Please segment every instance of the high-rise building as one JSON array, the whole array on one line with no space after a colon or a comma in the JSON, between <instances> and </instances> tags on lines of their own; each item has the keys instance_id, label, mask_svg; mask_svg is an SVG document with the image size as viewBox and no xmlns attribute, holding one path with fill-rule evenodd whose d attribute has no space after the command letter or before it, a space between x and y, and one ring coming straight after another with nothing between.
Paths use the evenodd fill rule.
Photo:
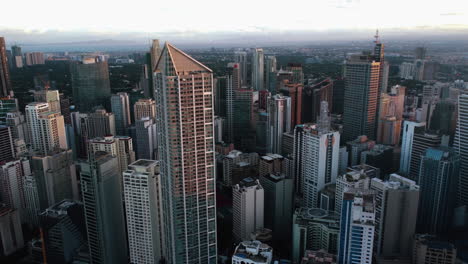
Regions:
<instances>
[{"instance_id":1,"label":"high-rise building","mask_svg":"<svg viewBox=\"0 0 468 264\"><path fill-rule=\"evenodd\" d=\"M25 60L25 64L28 66L45 64L45 62L44 53L40 52L27 52L24 54Z\"/></svg>"},{"instance_id":2,"label":"high-rise building","mask_svg":"<svg viewBox=\"0 0 468 264\"><path fill-rule=\"evenodd\" d=\"M0 125L5 125L6 123L6 119L7 113L20 111L19 110L18 104L18 100L17 99L10 96L5 96L7 97L0 97Z\"/></svg>"},{"instance_id":3,"label":"high-rise building","mask_svg":"<svg viewBox=\"0 0 468 264\"><path fill-rule=\"evenodd\" d=\"M38 91L34 91L34 101L40 103L48 103L49 109L50 113L51 112L61 113L60 96L58 90L40 90Z\"/></svg>"},{"instance_id":4,"label":"high-rise building","mask_svg":"<svg viewBox=\"0 0 468 264\"><path fill-rule=\"evenodd\" d=\"M121 176L119 172L117 158L105 152L98 152L91 155L88 161L81 164L81 189L84 205L85 219L87 230L87 238L91 263L128 263L127 244L124 215L122 199L123 195L122 190Z\"/></svg>"},{"instance_id":5,"label":"high-rise building","mask_svg":"<svg viewBox=\"0 0 468 264\"><path fill-rule=\"evenodd\" d=\"M271 91L269 92L275 95L276 91L276 80L277 66L277 62L276 57L272 55L267 55L269 56L265 56L265 90Z\"/></svg>"},{"instance_id":6,"label":"high-rise building","mask_svg":"<svg viewBox=\"0 0 468 264\"><path fill-rule=\"evenodd\" d=\"M232 190L233 196L233 234L236 241L250 240L250 234L259 229L264 227L264 190L259 181L252 178L246 178L241 180L239 184L234 185Z\"/></svg>"},{"instance_id":7,"label":"high-rise building","mask_svg":"<svg viewBox=\"0 0 468 264\"><path fill-rule=\"evenodd\" d=\"M295 83L303 84L304 82L304 76L303 71L302 64L298 63L288 63L286 70L292 72L292 82Z\"/></svg>"},{"instance_id":8,"label":"high-rise building","mask_svg":"<svg viewBox=\"0 0 468 264\"><path fill-rule=\"evenodd\" d=\"M414 239L412 259L412 263L417 264L455 264L457 260L457 250L455 246L451 243L439 239L435 236L424 234L417 234Z\"/></svg>"},{"instance_id":9,"label":"high-rise building","mask_svg":"<svg viewBox=\"0 0 468 264\"><path fill-rule=\"evenodd\" d=\"M4 97L9 95L12 89L9 70L6 49L5 39L2 37L0 37L0 97Z\"/></svg>"},{"instance_id":10,"label":"high-rise building","mask_svg":"<svg viewBox=\"0 0 468 264\"><path fill-rule=\"evenodd\" d=\"M152 160L138 160L128 165L128 170L123 172L123 185L128 238L129 246L130 263L147 263L158 264L164 255L163 253L164 237L162 217L163 212L162 195L162 186L159 171L159 162Z\"/></svg>"},{"instance_id":11,"label":"high-rise building","mask_svg":"<svg viewBox=\"0 0 468 264\"><path fill-rule=\"evenodd\" d=\"M420 184L418 179L420 174L420 169L422 157L424 155L424 151L430 148L440 147L442 140L440 135L428 132L424 132L422 129L418 129L418 132L414 133L413 140L413 144L411 148L411 155L409 171L408 178L414 180L419 184Z\"/></svg>"},{"instance_id":12,"label":"high-rise building","mask_svg":"<svg viewBox=\"0 0 468 264\"><path fill-rule=\"evenodd\" d=\"M234 53L235 58L235 62L238 63L239 63L240 69L241 81L241 85L243 86L247 85L248 77L247 58L247 52L242 51L238 51Z\"/></svg>"},{"instance_id":13,"label":"high-rise building","mask_svg":"<svg viewBox=\"0 0 468 264\"><path fill-rule=\"evenodd\" d=\"M0 166L0 192L1 203L12 209L17 209L22 216L24 214L25 202L24 191L23 187L24 177L31 174L30 164L28 159L23 158L18 160L13 161L5 162Z\"/></svg>"},{"instance_id":14,"label":"high-rise building","mask_svg":"<svg viewBox=\"0 0 468 264\"><path fill-rule=\"evenodd\" d=\"M44 210L49 207L65 199L76 199L78 195L77 185L76 170L73 158L73 154L71 150L64 150L51 153L47 155L36 155L31 158L31 166L37 188L37 192L39 197L39 202L40 210Z\"/></svg>"},{"instance_id":15,"label":"high-rise building","mask_svg":"<svg viewBox=\"0 0 468 264\"><path fill-rule=\"evenodd\" d=\"M0 125L0 162L10 161L11 160L16 156L13 141L13 139L10 127L2 125Z\"/></svg>"},{"instance_id":16,"label":"high-rise building","mask_svg":"<svg viewBox=\"0 0 468 264\"><path fill-rule=\"evenodd\" d=\"M64 117L64 120L65 124L71 124L70 104L70 98L62 93L59 94L60 105L60 109L61 113Z\"/></svg>"},{"instance_id":17,"label":"high-rise building","mask_svg":"<svg viewBox=\"0 0 468 264\"><path fill-rule=\"evenodd\" d=\"M277 94L268 98L267 109L268 114L267 135L267 146L268 152L280 154L282 150L282 145L283 133L291 131L291 98L280 94Z\"/></svg>"},{"instance_id":18,"label":"high-rise building","mask_svg":"<svg viewBox=\"0 0 468 264\"><path fill-rule=\"evenodd\" d=\"M145 117L136 121L136 140L135 138L136 146L136 155L137 159L146 159L153 160L157 158L157 154L156 151L158 147L157 140L157 136L156 125L153 120L148 117Z\"/></svg>"},{"instance_id":19,"label":"high-rise building","mask_svg":"<svg viewBox=\"0 0 468 264\"><path fill-rule=\"evenodd\" d=\"M24 244L23 233L21 225L19 210L0 205L0 257L7 256L11 255L22 248L23 248Z\"/></svg>"},{"instance_id":20,"label":"high-rise building","mask_svg":"<svg viewBox=\"0 0 468 264\"><path fill-rule=\"evenodd\" d=\"M125 135L126 128L131 124L130 109L129 98L128 94L123 92L118 93L111 96L111 108L115 118L115 122L116 134L121 136Z\"/></svg>"},{"instance_id":21,"label":"high-rise building","mask_svg":"<svg viewBox=\"0 0 468 264\"><path fill-rule=\"evenodd\" d=\"M281 174L284 172L283 167L284 157L278 154L267 153L266 155L260 157L258 167L258 173L260 177L265 176L272 174Z\"/></svg>"},{"instance_id":22,"label":"high-rise building","mask_svg":"<svg viewBox=\"0 0 468 264\"><path fill-rule=\"evenodd\" d=\"M426 58L427 49L424 47L416 47L415 52L415 59L422 59L422 60Z\"/></svg>"},{"instance_id":23,"label":"high-rise building","mask_svg":"<svg viewBox=\"0 0 468 264\"><path fill-rule=\"evenodd\" d=\"M357 189L350 189L344 193L342 210L341 212L339 240L338 259L338 264L368 264L372 263L375 216L375 200L373 191Z\"/></svg>"},{"instance_id":24,"label":"high-rise building","mask_svg":"<svg viewBox=\"0 0 468 264\"><path fill-rule=\"evenodd\" d=\"M291 98L291 118L290 116L291 122L291 129L297 125L305 123L302 119L302 112L305 107L302 105L304 101L303 98L303 90L304 88L302 84L290 84L285 82L280 85L280 93L290 98Z\"/></svg>"},{"instance_id":25,"label":"high-rise building","mask_svg":"<svg viewBox=\"0 0 468 264\"><path fill-rule=\"evenodd\" d=\"M103 137L111 135L117 135L116 130L115 117L114 113L110 113L103 109L97 109L94 113L87 114L87 118L88 128L88 138Z\"/></svg>"},{"instance_id":26,"label":"high-rise building","mask_svg":"<svg viewBox=\"0 0 468 264\"><path fill-rule=\"evenodd\" d=\"M412 152L414 136L415 133L419 133L425 131L425 123L421 123L410 121L404 121L403 126L403 132L401 148L400 164L400 168L399 172L404 175L409 175L410 171L410 168Z\"/></svg>"},{"instance_id":27,"label":"high-rise building","mask_svg":"<svg viewBox=\"0 0 468 264\"><path fill-rule=\"evenodd\" d=\"M161 50L160 46L159 39L153 39L152 42L151 51L150 49L151 59L151 71L152 73L155 69L158 62L159 58L161 54Z\"/></svg>"},{"instance_id":28,"label":"high-rise building","mask_svg":"<svg viewBox=\"0 0 468 264\"><path fill-rule=\"evenodd\" d=\"M34 175L30 174L32 175L25 176L23 184L25 201L24 216L24 222L28 223L31 226L39 226L39 220L38 215L40 214L41 210L39 192L38 194L39 187L36 185L38 184Z\"/></svg>"},{"instance_id":29,"label":"high-rise building","mask_svg":"<svg viewBox=\"0 0 468 264\"><path fill-rule=\"evenodd\" d=\"M380 106L378 124L377 138L377 142L388 145L398 145L400 141L401 127L403 112L405 93L406 88L401 86L393 86L391 93L382 93L380 97Z\"/></svg>"},{"instance_id":30,"label":"high-rise building","mask_svg":"<svg viewBox=\"0 0 468 264\"><path fill-rule=\"evenodd\" d=\"M277 246L283 246L291 241L291 217L293 213L293 197L294 183L292 178L286 178L284 174L268 174L270 175L261 176L259 180L264 190L264 227L272 230L274 245Z\"/></svg>"},{"instance_id":31,"label":"high-rise building","mask_svg":"<svg viewBox=\"0 0 468 264\"><path fill-rule=\"evenodd\" d=\"M394 152L394 147L386 145L378 144L373 146L371 150L365 150L361 152L361 164L367 164L376 167L380 169L382 173L386 174L394 172L393 160Z\"/></svg>"},{"instance_id":32,"label":"high-rise building","mask_svg":"<svg viewBox=\"0 0 468 264\"><path fill-rule=\"evenodd\" d=\"M240 90L234 91L233 106L233 120L232 124L233 130L233 141L235 145L236 149L249 150L249 145L252 143L250 139L250 135L252 134L252 123L254 111L253 112L254 104L254 100L255 92L251 89L243 86Z\"/></svg>"},{"instance_id":33,"label":"high-rise building","mask_svg":"<svg viewBox=\"0 0 468 264\"><path fill-rule=\"evenodd\" d=\"M135 153L133 150L132 138L125 136L105 136L107 137L90 139L88 142L89 146L89 151L93 153L100 151L109 153L118 158L119 169L121 173L125 171L129 165L135 161Z\"/></svg>"},{"instance_id":34,"label":"high-rise building","mask_svg":"<svg viewBox=\"0 0 468 264\"><path fill-rule=\"evenodd\" d=\"M460 178L458 193L458 204L468 206L468 125L468 95L464 94L459 96L458 101L458 117L455 137L454 140L453 147L460 157Z\"/></svg>"},{"instance_id":35,"label":"high-rise building","mask_svg":"<svg viewBox=\"0 0 468 264\"><path fill-rule=\"evenodd\" d=\"M17 45L13 45L11 48L12 55L11 59L13 60L10 63L12 64L13 68L22 68L23 66L23 56L21 47Z\"/></svg>"},{"instance_id":36,"label":"high-rise building","mask_svg":"<svg viewBox=\"0 0 468 264\"><path fill-rule=\"evenodd\" d=\"M44 236L44 246L45 252L43 252L47 258L47 263L71 263L78 254L80 247L86 245L86 230L84 218L83 204L70 200L62 200L43 211L40 215L42 229Z\"/></svg>"},{"instance_id":37,"label":"high-rise building","mask_svg":"<svg viewBox=\"0 0 468 264\"><path fill-rule=\"evenodd\" d=\"M309 81L308 85L304 86L302 94L302 123L315 123L320 112L321 102L326 101L328 105L330 111L334 105L333 100L334 102L333 94L335 89L334 86L334 82L329 78L325 78L312 83Z\"/></svg>"},{"instance_id":38,"label":"high-rise building","mask_svg":"<svg viewBox=\"0 0 468 264\"><path fill-rule=\"evenodd\" d=\"M139 99L134 105L134 113L133 111L135 123L138 120L140 120L145 117L148 117L154 120L155 120L156 116L156 105L154 100L150 99Z\"/></svg>"},{"instance_id":39,"label":"high-rise building","mask_svg":"<svg viewBox=\"0 0 468 264\"><path fill-rule=\"evenodd\" d=\"M340 218L338 214L317 208L308 208L302 207L295 210L293 217L293 241L292 239L293 246L292 255L294 263L298 263L307 249L316 250L323 249L330 253L335 254L337 253L338 242L338 238L340 231Z\"/></svg>"},{"instance_id":40,"label":"high-rise building","mask_svg":"<svg viewBox=\"0 0 468 264\"><path fill-rule=\"evenodd\" d=\"M73 99L78 111L85 112L89 112L98 106L106 106L111 94L108 65L107 62L101 61L97 58L96 58L94 63L75 63L71 64L71 75L73 95Z\"/></svg>"},{"instance_id":41,"label":"high-rise building","mask_svg":"<svg viewBox=\"0 0 468 264\"><path fill-rule=\"evenodd\" d=\"M237 150L233 150L222 159L223 181L223 185L230 187L237 183L242 179L237 178L234 172L237 166L253 166L257 167L259 160L259 156L256 152L250 153L243 153Z\"/></svg>"},{"instance_id":42,"label":"high-rise building","mask_svg":"<svg viewBox=\"0 0 468 264\"><path fill-rule=\"evenodd\" d=\"M214 112L213 101L213 75L211 70L188 55L166 42L154 75L157 113L158 146L163 190L165 248L167 263L217 263L215 186L215 167L213 125Z\"/></svg>"},{"instance_id":43,"label":"high-rise building","mask_svg":"<svg viewBox=\"0 0 468 264\"><path fill-rule=\"evenodd\" d=\"M375 139L377 120L378 102L380 83L381 63L377 61L374 56L368 55L354 55L345 63L345 91L343 123L343 141L346 142L356 138L361 135L366 135L372 139Z\"/></svg>"},{"instance_id":44,"label":"high-rise building","mask_svg":"<svg viewBox=\"0 0 468 264\"><path fill-rule=\"evenodd\" d=\"M319 199L319 191L324 188L326 184L334 183L338 175L340 133L336 131L332 131L330 127L330 118L328 114L328 107L325 101L322 105L322 112L316 125L305 126L304 129L302 152L302 166L300 179L303 186L302 191L304 195L304 206L311 208L317 208Z\"/></svg>"},{"instance_id":45,"label":"high-rise building","mask_svg":"<svg viewBox=\"0 0 468 264\"><path fill-rule=\"evenodd\" d=\"M332 97L332 110L331 112L335 114L343 114L344 110L344 98L345 84L345 80L342 78L338 78L333 80Z\"/></svg>"},{"instance_id":46,"label":"high-rise building","mask_svg":"<svg viewBox=\"0 0 468 264\"><path fill-rule=\"evenodd\" d=\"M263 49L258 48L254 48L256 49L253 49L252 60L252 86L255 91L259 91L264 90L264 53Z\"/></svg>"},{"instance_id":47,"label":"high-rise building","mask_svg":"<svg viewBox=\"0 0 468 264\"><path fill-rule=\"evenodd\" d=\"M379 256L386 257L401 257L409 258L412 254L411 249L416 228L417 215L419 198L419 186L413 181L396 174L391 174L387 182L376 178L371 179L371 189L375 191L375 233L376 235L374 243L375 251Z\"/></svg>"},{"instance_id":48,"label":"high-rise building","mask_svg":"<svg viewBox=\"0 0 468 264\"><path fill-rule=\"evenodd\" d=\"M419 178L417 182L420 186L421 191L418 216L418 232L422 233L441 234L446 234L447 231L453 220L453 212L455 208L457 200L457 190L459 183L460 156L452 149L444 147L438 148L430 148L425 150L421 158Z\"/></svg>"}]
</instances>

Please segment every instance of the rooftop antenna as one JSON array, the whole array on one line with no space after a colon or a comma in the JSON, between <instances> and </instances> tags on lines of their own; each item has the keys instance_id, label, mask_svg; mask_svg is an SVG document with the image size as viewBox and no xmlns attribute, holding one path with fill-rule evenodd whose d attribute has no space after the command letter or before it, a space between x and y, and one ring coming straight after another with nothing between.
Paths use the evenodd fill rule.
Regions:
<instances>
[{"instance_id":1,"label":"rooftop antenna","mask_svg":"<svg viewBox=\"0 0 468 264\"><path fill-rule=\"evenodd\" d=\"M377 28L376 33L374 37L375 39L374 43L378 44L379 43L380 43L379 35L379 31Z\"/></svg>"}]
</instances>

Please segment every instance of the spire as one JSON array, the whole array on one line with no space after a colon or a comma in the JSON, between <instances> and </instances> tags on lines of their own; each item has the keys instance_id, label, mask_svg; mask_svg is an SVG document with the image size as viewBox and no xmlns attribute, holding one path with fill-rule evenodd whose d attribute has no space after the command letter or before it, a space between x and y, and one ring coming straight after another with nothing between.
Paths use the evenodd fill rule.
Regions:
<instances>
[{"instance_id":1,"label":"spire","mask_svg":"<svg viewBox=\"0 0 468 264\"><path fill-rule=\"evenodd\" d=\"M318 118L317 127L320 132L328 132L330 131L331 121L328 108L328 102L324 101L322 101L320 107L320 113Z\"/></svg>"},{"instance_id":2,"label":"spire","mask_svg":"<svg viewBox=\"0 0 468 264\"><path fill-rule=\"evenodd\" d=\"M374 43L376 44L380 43L379 31L380 30L376 29L376 33L374 37L375 39Z\"/></svg>"}]
</instances>

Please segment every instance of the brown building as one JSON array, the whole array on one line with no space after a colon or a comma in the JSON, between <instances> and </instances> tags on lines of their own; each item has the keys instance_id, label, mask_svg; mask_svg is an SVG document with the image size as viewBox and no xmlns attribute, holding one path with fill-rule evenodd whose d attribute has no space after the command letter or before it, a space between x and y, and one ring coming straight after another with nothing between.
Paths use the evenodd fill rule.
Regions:
<instances>
[{"instance_id":1,"label":"brown building","mask_svg":"<svg viewBox=\"0 0 468 264\"><path fill-rule=\"evenodd\" d=\"M0 37L0 96L3 97L7 96L12 89L11 85L10 76L6 51L6 46L4 37Z\"/></svg>"},{"instance_id":2,"label":"brown building","mask_svg":"<svg viewBox=\"0 0 468 264\"><path fill-rule=\"evenodd\" d=\"M330 78L323 79L316 82L305 86L302 95L302 123L315 123L318 116L320 112L320 105L322 101L328 102L329 111L331 112L333 105L333 82Z\"/></svg>"},{"instance_id":3,"label":"brown building","mask_svg":"<svg viewBox=\"0 0 468 264\"><path fill-rule=\"evenodd\" d=\"M302 84L298 83L290 83L286 80L282 82L280 90L281 93L291 98L291 128L293 128L297 125L302 123L302 111L303 91L304 87Z\"/></svg>"}]
</instances>

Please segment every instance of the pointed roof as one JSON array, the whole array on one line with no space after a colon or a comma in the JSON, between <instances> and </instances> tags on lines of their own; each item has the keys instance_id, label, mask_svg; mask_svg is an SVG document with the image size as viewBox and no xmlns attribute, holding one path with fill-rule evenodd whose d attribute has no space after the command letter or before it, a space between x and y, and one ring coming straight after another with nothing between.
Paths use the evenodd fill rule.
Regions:
<instances>
[{"instance_id":1,"label":"pointed roof","mask_svg":"<svg viewBox=\"0 0 468 264\"><path fill-rule=\"evenodd\" d=\"M164 44L164 49L162 53L166 53L170 57L173 64L176 72L180 72L201 71L207 71L212 73L212 70L196 60L167 42ZM160 56L156 69L157 67L158 69L160 60L164 56Z\"/></svg>"}]
</instances>

